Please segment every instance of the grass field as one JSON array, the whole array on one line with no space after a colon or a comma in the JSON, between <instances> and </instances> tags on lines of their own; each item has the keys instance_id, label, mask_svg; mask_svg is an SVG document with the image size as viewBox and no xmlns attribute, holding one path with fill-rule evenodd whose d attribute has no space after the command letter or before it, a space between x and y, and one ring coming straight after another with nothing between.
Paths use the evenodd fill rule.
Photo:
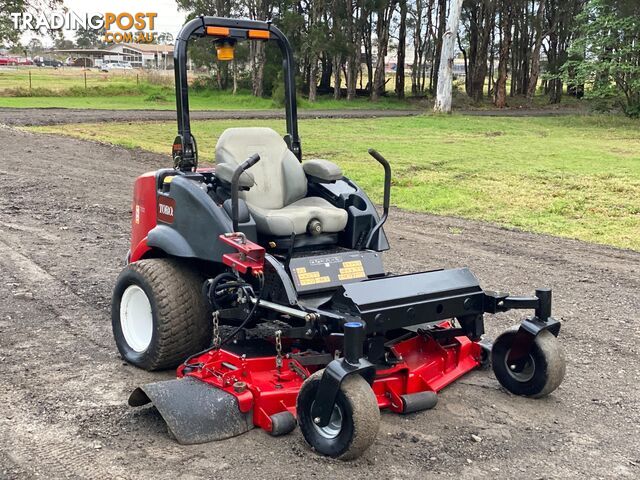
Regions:
<instances>
[{"instance_id":1,"label":"grass field","mask_svg":"<svg viewBox=\"0 0 640 480\"><path fill-rule=\"evenodd\" d=\"M136 71L105 73L94 70L85 71L78 68L55 69L35 68L0 68L0 107L21 108L54 108L131 109L149 109L168 110L175 109L175 101L172 72ZM275 106L271 98L256 98L247 91L239 91L236 95L215 90L190 91L190 106L192 110L270 109ZM407 109L424 108L418 101L401 101L393 97L383 98L378 102L372 103L366 98L359 98L352 101L337 101L329 96L322 96L314 104L299 96L297 105L302 109Z\"/></svg>"},{"instance_id":2,"label":"grass field","mask_svg":"<svg viewBox=\"0 0 640 480\"><path fill-rule=\"evenodd\" d=\"M0 107L21 108L67 108L104 109L175 110L175 100L173 92L162 93L162 99L158 100L154 93L144 93L137 95L58 96L10 97L0 96ZM243 109L260 110L278 108L270 98L257 98L246 92L240 92L235 95L215 91L203 93L190 93L189 101L191 110L239 110ZM382 99L378 103L373 103L364 98L359 98L352 101L336 101L328 97L320 97L317 102L311 103L304 99L298 99L298 108L303 109L409 109L413 110L423 108L419 104L398 101L394 98Z\"/></svg>"},{"instance_id":3,"label":"grass field","mask_svg":"<svg viewBox=\"0 0 640 480\"><path fill-rule=\"evenodd\" d=\"M640 250L640 122L612 116L581 116L536 118L474 117L455 115L359 120L307 120L299 122L305 158L321 157L335 161L377 201L381 200L383 171L367 154L367 148L374 147L390 161L393 171L392 204L405 209L488 221L525 230ZM46 127L32 127L35 131L70 135L168 154L176 126L171 122L142 124L89 124ZM248 122L230 121L194 122L193 129L198 141L202 161L212 161L217 137L226 127L246 126ZM252 125L270 126L283 133L283 121L253 121Z\"/></svg>"}]
</instances>

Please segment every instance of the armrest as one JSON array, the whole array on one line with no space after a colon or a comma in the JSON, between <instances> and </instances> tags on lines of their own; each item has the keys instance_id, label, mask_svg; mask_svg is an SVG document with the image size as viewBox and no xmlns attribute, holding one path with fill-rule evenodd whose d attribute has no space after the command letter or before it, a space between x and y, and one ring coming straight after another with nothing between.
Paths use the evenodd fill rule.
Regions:
<instances>
[{"instance_id":1,"label":"armrest","mask_svg":"<svg viewBox=\"0 0 640 480\"><path fill-rule=\"evenodd\" d=\"M341 179L343 176L342 172L339 166L327 160L322 159L306 160L302 165L303 169L305 173L310 179L319 183L330 183Z\"/></svg>"},{"instance_id":2,"label":"armrest","mask_svg":"<svg viewBox=\"0 0 640 480\"><path fill-rule=\"evenodd\" d=\"M228 184L231 184L233 175L237 166L234 166L228 163L221 163L216 165L215 170L215 176L219 179ZM245 171L240 175L239 184L240 189L248 189L254 186L255 182L253 176L249 173Z\"/></svg>"}]
</instances>

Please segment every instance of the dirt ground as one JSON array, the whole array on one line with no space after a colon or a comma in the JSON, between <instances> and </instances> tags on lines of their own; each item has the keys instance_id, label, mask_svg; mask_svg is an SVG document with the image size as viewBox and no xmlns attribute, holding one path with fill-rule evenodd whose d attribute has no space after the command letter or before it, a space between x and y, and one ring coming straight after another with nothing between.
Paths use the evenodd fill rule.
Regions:
<instances>
[{"instance_id":1,"label":"dirt ground","mask_svg":"<svg viewBox=\"0 0 640 480\"><path fill-rule=\"evenodd\" d=\"M109 309L111 289L123 263L128 244L132 182L139 173L170 164L167 157L66 138L27 133L0 126L0 404L0 478L121 478L125 479L268 478L610 478L640 478L640 373L640 254L568 240L507 230L486 224L392 210L387 229L393 250L385 256L388 270L399 272L469 265L485 287L529 295L537 285L554 287L554 312L563 322L561 337L568 363L566 380L556 392L542 401L516 397L503 391L490 371L475 371L443 391L435 410L406 416L384 413L377 441L361 459L348 463L320 457L306 447L299 431L276 439L257 429L234 439L197 446L180 446L168 438L163 423L153 409L129 409L125 400L136 385L173 376L169 373L148 373L123 364L112 339ZM518 320L518 313L487 317L488 335L494 336Z\"/></svg>"}]
</instances>

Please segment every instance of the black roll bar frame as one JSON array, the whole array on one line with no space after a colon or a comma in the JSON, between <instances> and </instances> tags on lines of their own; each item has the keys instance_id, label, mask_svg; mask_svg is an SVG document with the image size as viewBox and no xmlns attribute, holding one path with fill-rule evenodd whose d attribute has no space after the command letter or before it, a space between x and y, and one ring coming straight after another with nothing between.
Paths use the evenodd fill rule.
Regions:
<instances>
[{"instance_id":1,"label":"black roll bar frame","mask_svg":"<svg viewBox=\"0 0 640 480\"><path fill-rule=\"evenodd\" d=\"M289 148L301 162L302 157L301 144L298 131L295 80L295 62L291 45L284 33L269 22L241 19L201 16L190 21L183 26L177 37L174 49L174 65L178 136L174 142L173 153L175 167L182 171L193 171L197 166L197 147L191 132L188 91L187 64L187 49L189 40L193 37L200 37L209 36L213 38L223 39L227 38L236 41L243 41L247 40L262 41L273 40L279 45L283 58L282 63L284 74L286 128L287 132L285 140ZM207 27L219 27L229 29L229 34L224 36L207 34ZM249 30L260 30L269 32L269 38L250 38Z\"/></svg>"}]
</instances>

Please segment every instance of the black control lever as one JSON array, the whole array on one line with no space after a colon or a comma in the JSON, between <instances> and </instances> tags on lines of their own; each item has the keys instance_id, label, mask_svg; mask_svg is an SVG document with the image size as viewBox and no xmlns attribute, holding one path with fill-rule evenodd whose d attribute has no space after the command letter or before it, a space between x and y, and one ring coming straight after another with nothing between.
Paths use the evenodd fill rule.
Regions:
<instances>
[{"instance_id":1,"label":"black control lever","mask_svg":"<svg viewBox=\"0 0 640 480\"><path fill-rule=\"evenodd\" d=\"M236 168L232 177L231 188L232 214L232 218L233 232L238 232L239 226L238 200L239 188L239 180L242 173L256 164L260 159L260 155L256 153L252 155Z\"/></svg>"},{"instance_id":2,"label":"black control lever","mask_svg":"<svg viewBox=\"0 0 640 480\"><path fill-rule=\"evenodd\" d=\"M384 157L374 149L369 149L368 153L382 165L385 171L383 205L383 215L375 226L371 230L365 243L365 248L371 248L371 243L373 240L375 235L387 220L390 206L391 171L390 165Z\"/></svg>"}]
</instances>

